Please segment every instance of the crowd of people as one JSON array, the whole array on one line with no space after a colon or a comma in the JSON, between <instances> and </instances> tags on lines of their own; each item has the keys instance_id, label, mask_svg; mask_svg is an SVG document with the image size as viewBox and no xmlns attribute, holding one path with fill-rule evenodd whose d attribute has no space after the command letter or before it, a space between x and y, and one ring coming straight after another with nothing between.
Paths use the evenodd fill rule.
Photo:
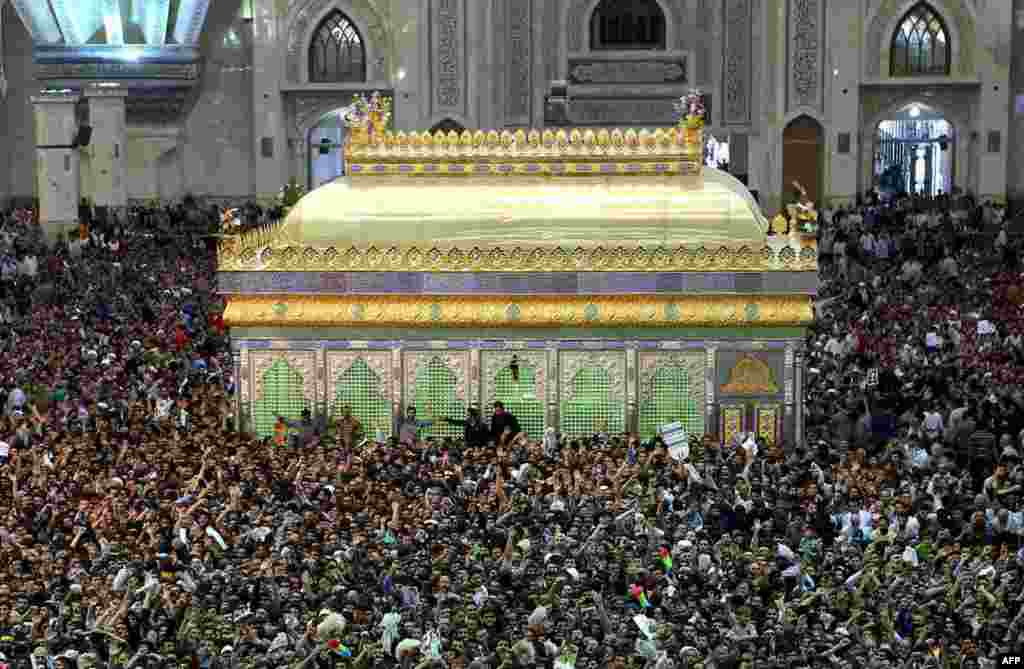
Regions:
<instances>
[{"instance_id":1,"label":"crowd of people","mask_svg":"<svg viewBox=\"0 0 1024 669\"><path fill-rule=\"evenodd\" d=\"M821 284L816 325L807 339L806 443L775 445L749 435L722 445L713 434L692 438L687 459L676 460L659 438L644 442L634 434L527 438L512 415L497 406L494 416L448 417L464 425L464 438L426 442L415 412L396 414L394 434L381 443L347 410L330 421L286 419L265 439L232 421L233 385L213 251L205 236L217 214L191 206L133 210L124 220L102 215L70 238L50 247L28 210L0 216L0 616L0 667L240 669L244 667L665 668L983 667L1024 646L1024 468L1019 457L1024 433L1024 285L1013 235L983 233L1001 222L995 209L966 201L902 202L825 213L820 228Z\"/></svg>"}]
</instances>

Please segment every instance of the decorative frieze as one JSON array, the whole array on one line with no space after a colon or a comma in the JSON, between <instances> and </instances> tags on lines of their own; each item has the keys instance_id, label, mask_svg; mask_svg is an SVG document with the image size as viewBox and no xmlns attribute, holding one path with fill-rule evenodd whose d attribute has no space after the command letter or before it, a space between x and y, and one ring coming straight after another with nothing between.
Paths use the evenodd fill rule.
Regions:
<instances>
[{"instance_id":1,"label":"decorative frieze","mask_svg":"<svg viewBox=\"0 0 1024 669\"><path fill-rule=\"evenodd\" d=\"M683 84L687 83L686 58L674 58L669 60L622 60L616 61L570 60L569 81L575 84L653 84L674 83Z\"/></svg>"},{"instance_id":2,"label":"decorative frieze","mask_svg":"<svg viewBox=\"0 0 1024 669\"><path fill-rule=\"evenodd\" d=\"M578 125L675 125L676 119L675 104L677 100L673 98L640 100L632 99L573 99L571 109L572 122Z\"/></svg>"},{"instance_id":3,"label":"decorative frieze","mask_svg":"<svg viewBox=\"0 0 1024 669\"><path fill-rule=\"evenodd\" d=\"M712 24L713 20L711 4L710 0L697 0L697 37L696 42L698 51L696 80L698 84L706 86L711 84L713 79L711 65ZM708 110L708 118L710 118L710 110Z\"/></svg>"},{"instance_id":4,"label":"decorative frieze","mask_svg":"<svg viewBox=\"0 0 1024 669\"><path fill-rule=\"evenodd\" d=\"M790 109L805 107L820 109L822 101L822 83L823 3L819 0L790 0L789 9L789 23L788 68L790 80L788 88Z\"/></svg>"},{"instance_id":5,"label":"decorative frieze","mask_svg":"<svg viewBox=\"0 0 1024 669\"><path fill-rule=\"evenodd\" d=\"M464 0L432 0L431 7L432 12L431 19L433 23L431 27L433 63L432 68L434 87L434 113L449 111L464 113L465 47L465 27L463 18Z\"/></svg>"},{"instance_id":6,"label":"decorative frieze","mask_svg":"<svg viewBox=\"0 0 1024 669\"><path fill-rule=\"evenodd\" d=\"M196 63L181 64L177 63L102 62L81 63L66 62L48 62L36 64L36 78L41 80L54 79L113 79L136 78L186 80L192 81L198 79L199 67Z\"/></svg>"},{"instance_id":7,"label":"decorative frieze","mask_svg":"<svg viewBox=\"0 0 1024 669\"><path fill-rule=\"evenodd\" d=\"M506 74L507 110L506 124L513 126L530 125L530 119L532 92L532 23L531 16L532 0L505 0L507 15L507 58L508 66Z\"/></svg>"},{"instance_id":8,"label":"decorative frieze","mask_svg":"<svg viewBox=\"0 0 1024 669\"><path fill-rule=\"evenodd\" d=\"M751 7L748 0L728 0L725 4L724 28L725 37L723 41L724 57L723 85L724 91L724 116L727 123L748 123L751 115L750 95L752 66L751 49Z\"/></svg>"}]
</instances>

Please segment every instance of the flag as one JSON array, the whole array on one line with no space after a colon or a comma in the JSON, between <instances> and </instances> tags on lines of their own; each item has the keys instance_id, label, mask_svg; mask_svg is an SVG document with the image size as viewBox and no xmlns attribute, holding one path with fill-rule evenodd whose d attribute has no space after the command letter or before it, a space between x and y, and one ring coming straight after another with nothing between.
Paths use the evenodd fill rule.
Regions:
<instances>
[{"instance_id":1,"label":"flag","mask_svg":"<svg viewBox=\"0 0 1024 669\"><path fill-rule=\"evenodd\" d=\"M663 546L659 550L659 558L667 573L672 571L673 561L670 553L667 548Z\"/></svg>"}]
</instances>

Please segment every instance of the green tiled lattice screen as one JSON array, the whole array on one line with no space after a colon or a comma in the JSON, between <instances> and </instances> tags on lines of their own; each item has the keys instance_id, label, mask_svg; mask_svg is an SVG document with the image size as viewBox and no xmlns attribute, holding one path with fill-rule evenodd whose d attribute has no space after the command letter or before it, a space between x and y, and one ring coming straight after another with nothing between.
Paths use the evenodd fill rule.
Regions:
<instances>
[{"instance_id":1,"label":"green tiled lattice screen","mask_svg":"<svg viewBox=\"0 0 1024 669\"><path fill-rule=\"evenodd\" d=\"M533 370L525 365L519 364L518 382L513 378L512 369L506 367L498 371L494 380L494 396L485 408L485 415L493 414L493 401L501 401L507 410L518 419L520 427L530 438L540 440L543 436L545 424L543 403L537 396L535 376Z\"/></svg>"},{"instance_id":2,"label":"green tiled lattice screen","mask_svg":"<svg viewBox=\"0 0 1024 669\"><path fill-rule=\"evenodd\" d=\"M461 438L463 434L463 427L447 424L442 419L446 417L464 421L466 414L465 402L458 399L456 391L457 381L455 375L439 357L433 357L417 368L414 396L418 419L434 421L432 425L420 431L421 438L432 437L436 438L451 437Z\"/></svg>"},{"instance_id":3,"label":"green tiled lattice screen","mask_svg":"<svg viewBox=\"0 0 1024 669\"><path fill-rule=\"evenodd\" d=\"M262 395L253 404L252 412L255 432L262 437L273 436L273 428L276 422L276 416L280 415L291 420L300 420L304 408L310 407L310 403L303 395L303 376L283 360L277 360L264 372L262 380Z\"/></svg>"},{"instance_id":4,"label":"green tiled lattice screen","mask_svg":"<svg viewBox=\"0 0 1024 669\"><path fill-rule=\"evenodd\" d=\"M657 370L651 382L651 396L641 404L639 415L639 431L642 440L648 440L655 436L659 426L677 421L681 421L689 435L704 435L704 416L699 402L692 400L689 375L686 369L675 367L665 367Z\"/></svg>"},{"instance_id":5,"label":"green tiled lattice screen","mask_svg":"<svg viewBox=\"0 0 1024 669\"><path fill-rule=\"evenodd\" d=\"M560 431L564 436L591 436L602 431L615 435L624 432L624 403L613 398L608 371L602 368L584 367L578 371L573 380L573 399L561 402L560 423Z\"/></svg>"},{"instance_id":6,"label":"green tiled lattice screen","mask_svg":"<svg viewBox=\"0 0 1024 669\"><path fill-rule=\"evenodd\" d=\"M390 403L385 395L384 383L363 359L356 359L349 368L337 377L335 384L335 391L331 406L331 416L336 418L341 416L346 405L350 407L353 415L361 422L364 434L371 438L382 430L385 435L390 435L392 430L392 421Z\"/></svg>"}]
</instances>

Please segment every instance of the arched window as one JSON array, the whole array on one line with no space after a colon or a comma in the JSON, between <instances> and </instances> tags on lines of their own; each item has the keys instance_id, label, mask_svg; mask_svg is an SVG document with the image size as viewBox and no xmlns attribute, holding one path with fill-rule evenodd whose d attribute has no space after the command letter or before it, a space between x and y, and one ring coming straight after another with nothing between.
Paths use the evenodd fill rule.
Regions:
<instances>
[{"instance_id":1,"label":"arched window","mask_svg":"<svg viewBox=\"0 0 1024 669\"><path fill-rule=\"evenodd\" d=\"M366 80L366 59L363 41L355 25L339 11L334 11L325 18L314 34L309 51L309 82L360 82Z\"/></svg>"},{"instance_id":2,"label":"arched window","mask_svg":"<svg viewBox=\"0 0 1024 669\"><path fill-rule=\"evenodd\" d=\"M927 3L919 3L910 10L899 23L892 38L890 57L890 76L912 76L949 75L951 66L951 47L949 43L949 34L940 16Z\"/></svg>"},{"instance_id":3,"label":"arched window","mask_svg":"<svg viewBox=\"0 0 1024 669\"><path fill-rule=\"evenodd\" d=\"M593 13L591 19L591 50L664 50L666 46L666 21L665 16L657 0L602 0Z\"/></svg>"}]
</instances>

